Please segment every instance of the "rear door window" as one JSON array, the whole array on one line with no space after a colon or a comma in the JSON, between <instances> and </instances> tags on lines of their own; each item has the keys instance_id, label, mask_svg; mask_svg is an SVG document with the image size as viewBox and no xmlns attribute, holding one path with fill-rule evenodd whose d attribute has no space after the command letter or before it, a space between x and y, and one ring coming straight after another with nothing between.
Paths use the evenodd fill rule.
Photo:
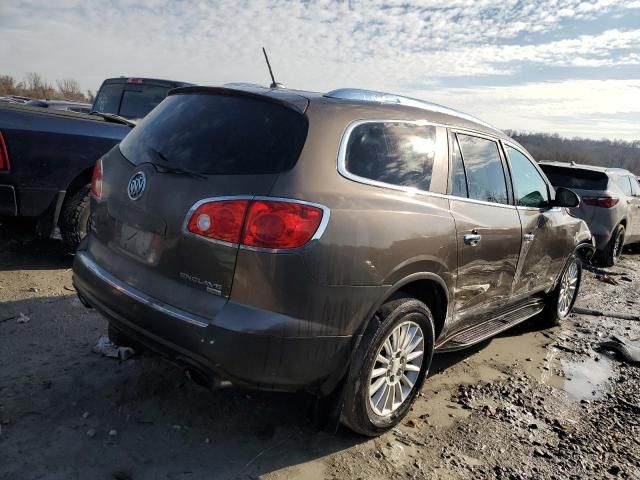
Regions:
<instances>
[{"instance_id":1,"label":"rear door window","mask_svg":"<svg viewBox=\"0 0 640 480\"><path fill-rule=\"evenodd\" d=\"M504 169L497 143L492 140L464 134L457 134L467 179L468 198L494 203L507 204L509 201Z\"/></svg>"},{"instance_id":2,"label":"rear door window","mask_svg":"<svg viewBox=\"0 0 640 480\"><path fill-rule=\"evenodd\" d=\"M403 122L368 122L356 126L351 133L348 141L345 162L345 168L352 174L362 178L393 185L414 188L428 192L431 188L436 151L436 127Z\"/></svg>"},{"instance_id":3,"label":"rear door window","mask_svg":"<svg viewBox=\"0 0 640 480\"><path fill-rule=\"evenodd\" d=\"M225 175L280 173L293 167L297 160L306 139L308 124L306 116L285 106L265 99L239 95L227 95L191 93L169 96L126 136L120 145L121 152L129 161L137 165L146 162L167 165L202 174Z\"/></svg>"},{"instance_id":4,"label":"rear door window","mask_svg":"<svg viewBox=\"0 0 640 480\"><path fill-rule=\"evenodd\" d=\"M506 145L506 152L511 166L513 186L514 187L516 200L518 206L538 208L546 208L549 204L549 198L548 187L546 182L532 163L523 153L512 147Z\"/></svg>"},{"instance_id":5,"label":"rear door window","mask_svg":"<svg viewBox=\"0 0 640 480\"><path fill-rule=\"evenodd\" d=\"M630 196L632 195L632 189L629 176L613 176L612 179L615 184L620 188L625 195Z\"/></svg>"}]
</instances>

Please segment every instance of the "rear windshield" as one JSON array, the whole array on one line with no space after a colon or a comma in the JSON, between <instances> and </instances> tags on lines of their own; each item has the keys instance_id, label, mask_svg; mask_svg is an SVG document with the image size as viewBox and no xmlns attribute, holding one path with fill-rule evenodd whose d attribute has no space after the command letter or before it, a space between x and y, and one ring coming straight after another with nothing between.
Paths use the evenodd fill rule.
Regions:
<instances>
[{"instance_id":1,"label":"rear windshield","mask_svg":"<svg viewBox=\"0 0 640 480\"><path fill-rule=\"evenodd\" d=\"M541 164L541 168L549 179L553 186L586 190L606 190L608 185L608 178L606 174L602 172L587 170L576 168L566 168Z\"/></svg>"},{"instance_id":2,"label":"rear windshield","mask_svg":"<svg viewBox=\"0 0 640 480\"><path fill-rule=\"evenodd\" d=\"M293 167L305 142L308 126L305 116L281 105L249 97L205 94L177 94L169 97L128 134L120 145L121 152L128 160L136 165L147 162L164 164L168 163L180 168L198 173L223 175L280 173Z\"/></svg>"},{"instance_id":3,"label":"rear windshield","mask_svg":"<svg viewBox=\"0 0 640 480\"><path fill-rule=\"evenodd\" d=\"M100 89L94 105L94 110L99 112L116 114L131 119L140 119L144 117L164 99L171 88L151 85L137 84L107 84Z\"/></svg>"}]
</instances>

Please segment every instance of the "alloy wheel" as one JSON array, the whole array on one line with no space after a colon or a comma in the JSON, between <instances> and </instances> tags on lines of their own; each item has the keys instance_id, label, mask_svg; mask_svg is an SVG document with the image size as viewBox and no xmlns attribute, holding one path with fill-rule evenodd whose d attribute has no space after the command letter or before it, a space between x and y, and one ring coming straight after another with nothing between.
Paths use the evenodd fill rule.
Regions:
<instances>
[{"instance_id":1,"label":"alloy wheel","mask_svg":"<svg viewBox=\"0 0 640 480\"><path fill-rule=\"evenodd\" d=\"M424 335L422 329L416 322L406 321L396 326L390 333L379 348L369 376L369 396L370 406L374 413L380 416L387 416L399 409L415 387L418 378L421 370L424 357Z\"/></svg>"},{"instance_id":2,"label":"alloy wheel","mask_svg":"<svg viewBox=\"0 0 640 480\"><path fill-rule=\"evenodd\" d=\"M561 280L558 301L558 312L561 318L562 317L566 316L569 312L573 303L577 290L579 275L579 270L577 262L574 260L567 268Z\"/></svg>"}]
</instances>

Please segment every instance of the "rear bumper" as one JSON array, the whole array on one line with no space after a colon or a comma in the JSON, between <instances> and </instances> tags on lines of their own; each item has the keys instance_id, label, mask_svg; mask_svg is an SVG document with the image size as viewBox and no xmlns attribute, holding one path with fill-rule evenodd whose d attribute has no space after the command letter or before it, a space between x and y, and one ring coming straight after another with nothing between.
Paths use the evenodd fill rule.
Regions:
<instances>
[{"instance_id":1,"label":"rear bumper","mask_svg":"<svg viewBox=\"0 0 640 480\"><path fill-rule=\"evenodd\" d=\"M290 337L278 332L291 332L293 324L299 326L302 320L271 312L242 305L228 301L213 319L198 316L154 299L116 278L94 262L86 251L78 251L74 263L73 282L80 296L89 304L105 315L114 326L154 350L179 363L190 364L236 384L259 389L292 391L305 390L327 393L335 386L346 370L351 350L352 336Z\"/></svg>"}]
</instances>

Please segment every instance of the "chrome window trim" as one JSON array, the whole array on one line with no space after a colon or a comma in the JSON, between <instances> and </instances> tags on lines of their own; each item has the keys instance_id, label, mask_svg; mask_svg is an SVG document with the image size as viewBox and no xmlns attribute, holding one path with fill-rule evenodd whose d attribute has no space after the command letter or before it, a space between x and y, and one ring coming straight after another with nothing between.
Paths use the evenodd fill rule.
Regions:
<instances>
[{"instance_id":1,"label":"chrome window trim","mask_svg":"<svg viewBox=\"0 0 640 480\"><path fill-rule=\"evenodd\" d=\"M515 205L483 201L466 197L461 197L422 190L417 188L400 186L370 179L356 175L348 171L346 167L346 153L348 141L352 132L357 126L368 123L404 123L445 128L451 128L464 134L468 133L498 142L497 138L482 133L467 129L461 129L434 122L423 120L405 120L377 118L379 119L366 119L356 120L349 123L343 132L339 146L337 164L337 169L340 175L349 180L366 185L398 191L413 195L417 195L484 205L502 208L516 209Z\"/></svg>"},{"instance_id":2,"label":"chrome window trim","mask_svg":"<svg viewBox=\"0 0 640 480\"><path fill-rule=\"evenodd\" d=\"M353 121L347 125L342 135L339 146L337 167L340 175L355 182L404 192L412 194L425 194L437 196L443 195L413 187L402 186L370 179L351 173L346 167L346 154L349 139L354 129L361 125L372 123L400 123L421 126L429 126L447 128L443 125L425 120L378 119L361 119Z\"/></svg>"},{"instance_id":3,"label":"chrome window trim","mask_svg":"<svg viewBox=\"0 0 640 480\"><path fill-rule=\"evenodd\" d=\"M114 289L130 298L139 302L159 312L198 327L206 328L209 324L201 317L176 308L158 300L146 294L123 282L104 270L91 260L90 260L86 254L80 253L76 256L85 267L100 279Z\"/></svg>"},{"instance_id":4,"label":"chrome window trim","mask_svg":"<svg viewBox=\"0 0 640 480\"><path fill-rule=\"evenodd\" d=\"M327 227L329 222L331 211L327 206L320 204L303 200L280 197L262 196L229 196L211 197L199 200L189 209L185 217L181 230L184 235L208 242L233 248L238 248L244 250L268 253L275 253L284 254L297 253L309 247L314 244L320 239ZM264 201L275 201L300 204L315 207L321 209L323 213L322 219L316 231L309 241L301 247L293 248L288 248L272 249L260 247L256 247L213 239L192 233L188 229L188 224L191 217L196 210L203 204L231 200Z\"/></svg>"}]
</instances>

